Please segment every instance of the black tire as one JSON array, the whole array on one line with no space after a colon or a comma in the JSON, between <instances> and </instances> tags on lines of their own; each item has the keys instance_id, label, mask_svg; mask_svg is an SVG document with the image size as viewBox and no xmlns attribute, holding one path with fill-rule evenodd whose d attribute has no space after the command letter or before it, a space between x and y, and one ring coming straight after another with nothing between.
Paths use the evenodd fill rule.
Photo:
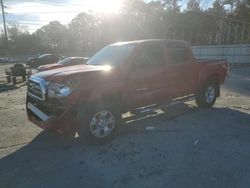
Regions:
<instances>
[{"instance_id":1,"label":"black tire","mask_svg":"<svg viewBox=\"0 0 250 188\"><path fill-rule=\"evenodd\" d=\"M10 83L11 81L11 76L7 76L7 83Z\"/></svg>"},{"instance_id":2,"label":"black tire","mask_svg":"<svg viewBox=\"0 0 250 188\"><path fill-rule=\"evenodd\" d=\"M86 108L84 108L80 109L78 114L77 115L77 132L80 138L85 140L90 144L104 144L113 140L115 133L118 129L119 125L120 127L122 117L120 112L117 108L112 105L108 104L103 105L97 104L99 105L92 105ZM114 118L114 124L112 123L107 123L106 120L99 120L102 118L98 119L99 123L90 123L94 121L93 118L95 118L97 122L97 117L99 113L107 113L107 118L110 117L110 119ZM94 128L92 127L96 127L96 130L99 129L99 136L96 135L92 132L95 132ZM103 130L109 128L109 130L106 136L106 131ZM100 123L100 121L105 121L105 123ZM104 127L100 124L105 124ZM103 131L103 135L101 135L102 133Z\"/></svg>"},{"instance_id":3,"label":"black tire","mask_svg":"<svg viewBox=\"0 0 250 188\"><path fill-rule=\"evenodd\" d=\"M13 85L16 85L17 82L15 81L17 81L16 78L17 77L12 77L12 81Z\"/></svg>"},{"instance_id":4,"label":"black tire","mask_svg":"<svg viewBox=\"0 0 250 188\"><path fill-rule=\"evenodd\" d=\"M208 108L212 107L215 103L217 96L218 91L216 90L220 87L218 87L216 82L212 81L208 81L200 91L196 95L195 100L197 105L202 108Z\"/></svg>"},{"instance_id":5,"label":"black tire","mask_svg":"<svg viewBox=\"0 0 250 188\"><path fill-rule=\"evenodd\" d=\"M26 80L26 76L24 74L22 77L22 81L25 82Z\"/></svg>"}]
</instances>

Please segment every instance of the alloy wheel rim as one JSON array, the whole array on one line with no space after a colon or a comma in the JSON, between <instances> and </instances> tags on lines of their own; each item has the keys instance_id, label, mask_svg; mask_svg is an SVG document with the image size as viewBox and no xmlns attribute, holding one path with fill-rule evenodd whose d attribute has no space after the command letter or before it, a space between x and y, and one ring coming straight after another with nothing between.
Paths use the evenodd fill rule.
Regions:
<instances>
[{"instance_id":1,"label":"alloy wheel rim","mask_svg":"<svg viewBox=\"0 0 250 188\"><path fill-rule=\"evenodd\" d=\"M111 133L115 126L115 118L113 114L110 111L106 110L102 110L104 111L100 111L93 115L90 122L90 130L92 134L96 137L101 138L103 138L107 136Z\"/></svg>"},{"instance_id":2,"label":"alloy wheel rim","mask_svg":"<svg viewBox=\"0 0 250 188\"><path fill-rule=\"evenodd\" d=\"M208 103L212 103L215 97L215 91L214 87L210 86L207 88L205 95L207 104Z\"/></svg>"}]
</instances>

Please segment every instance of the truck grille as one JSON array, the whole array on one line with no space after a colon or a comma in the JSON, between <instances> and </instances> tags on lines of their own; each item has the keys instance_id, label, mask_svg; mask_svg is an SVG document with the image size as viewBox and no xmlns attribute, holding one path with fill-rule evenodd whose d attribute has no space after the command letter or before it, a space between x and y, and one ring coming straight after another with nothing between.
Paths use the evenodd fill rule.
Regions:
<instances>
[{"instance_id":1,"label":"truck grille","mask_svg":"<svg viewBox=\"0 0 250 188\"><path fill-rule=\"evenodd\" d=\"M30 77L28 83L27 89L28 91L28 95L37 99L44 101L46 97L46 93L47 85L48 85L46 81L40 78L36 77Z\"/></svg>"},{"instance_id":2,"label":"truck grille","mask_svg":"<svg viewBox=\"0 0 250 188\"><path fill-rule=\"evenodd\" d=\"M40 83L37 83L33 81L30 80L28 83L28 92L33 95L41 99L42 99L42 93L41 88L39 84Z\"/></svg>"}]
</instances>

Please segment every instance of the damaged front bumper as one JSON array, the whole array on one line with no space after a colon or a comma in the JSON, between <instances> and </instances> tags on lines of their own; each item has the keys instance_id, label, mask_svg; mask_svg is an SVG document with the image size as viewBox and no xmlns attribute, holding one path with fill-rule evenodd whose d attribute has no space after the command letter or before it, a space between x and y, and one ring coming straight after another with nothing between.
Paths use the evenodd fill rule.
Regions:
<instances>
[{"instance_id":1,"label":"damaged front bumper","mask_svg":"<svg viewBox=\"0 0 250 188\"><path fill-rule=\"evenodd\" d=\"M28 118L30 121L39 127L45 130L49 130L53 129L54 130L60 134L64 134L65 133L70 132L75 129L75 117L71 110L68 109L68 108L56 106L56 105L44 103L33 98L29 96L27 96L26 106L26 110Z\"/></svg>"}]
</instances>

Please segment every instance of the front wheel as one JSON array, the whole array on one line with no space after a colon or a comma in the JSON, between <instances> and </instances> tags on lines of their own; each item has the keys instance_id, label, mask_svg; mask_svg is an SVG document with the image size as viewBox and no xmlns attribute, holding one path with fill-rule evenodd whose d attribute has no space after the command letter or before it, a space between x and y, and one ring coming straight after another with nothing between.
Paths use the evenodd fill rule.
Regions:
<instances>
[{"instance_id":1,"label":"front wheel","mask_svg":"<svg viewBox=\"0 0 250 188\"><path fill-rule=\"evenodd\" d=\"M22 75L22 81L25 82L26 80L26 76L24 75Z\"/></svg>"},{"instance_id":2,"label":"front wheel","mask_svg":"<svg viewBox=\"0 0 250 188\"><path fill-rule=\"evenodd\" d=\"M7 83L10 83L11 81L11 76L7 76Z\"/></svg>"},{"instance_id":3,"label":"front wheel","mask_svg":"<svg viewBox=\"0 0 250 188\"><path fill-rule=\"evenodd\" d=\"M78 127L77 131L80 138L82 138L86 139L89 143L94 144L100 144L104 143L113 139L115 133L121 122L121 115L117 109L111 106L107 105L106 106L100 107L91 107L91 109L85 110L85 114L84 116L84 112L80 113L80 117L78 117Z\"/></svg>"},{"instance_id":4,"label":"front wheel","mask_svg":"<svg viewBox=\"0 0 250 188\"><path fill-rule=\"evenodd\" d=\"M206 108L212 107L215 103L217 97L216 94L216 88L218 88L214 82L208 82L198 94L196 94L196 99L195 97L196 103L199 107Z\"/></svg>"},{"instance_id":5,"label":"front wheel","mask_svg":"<svg viewBox=\"0 0 250 188\"><path fill-rule=\"evenodd\" d=\"M15 78L13 75L12 80L13 85L16 85L17 83L17 81L16 76Z\"/></svg>"}]
</instances>

